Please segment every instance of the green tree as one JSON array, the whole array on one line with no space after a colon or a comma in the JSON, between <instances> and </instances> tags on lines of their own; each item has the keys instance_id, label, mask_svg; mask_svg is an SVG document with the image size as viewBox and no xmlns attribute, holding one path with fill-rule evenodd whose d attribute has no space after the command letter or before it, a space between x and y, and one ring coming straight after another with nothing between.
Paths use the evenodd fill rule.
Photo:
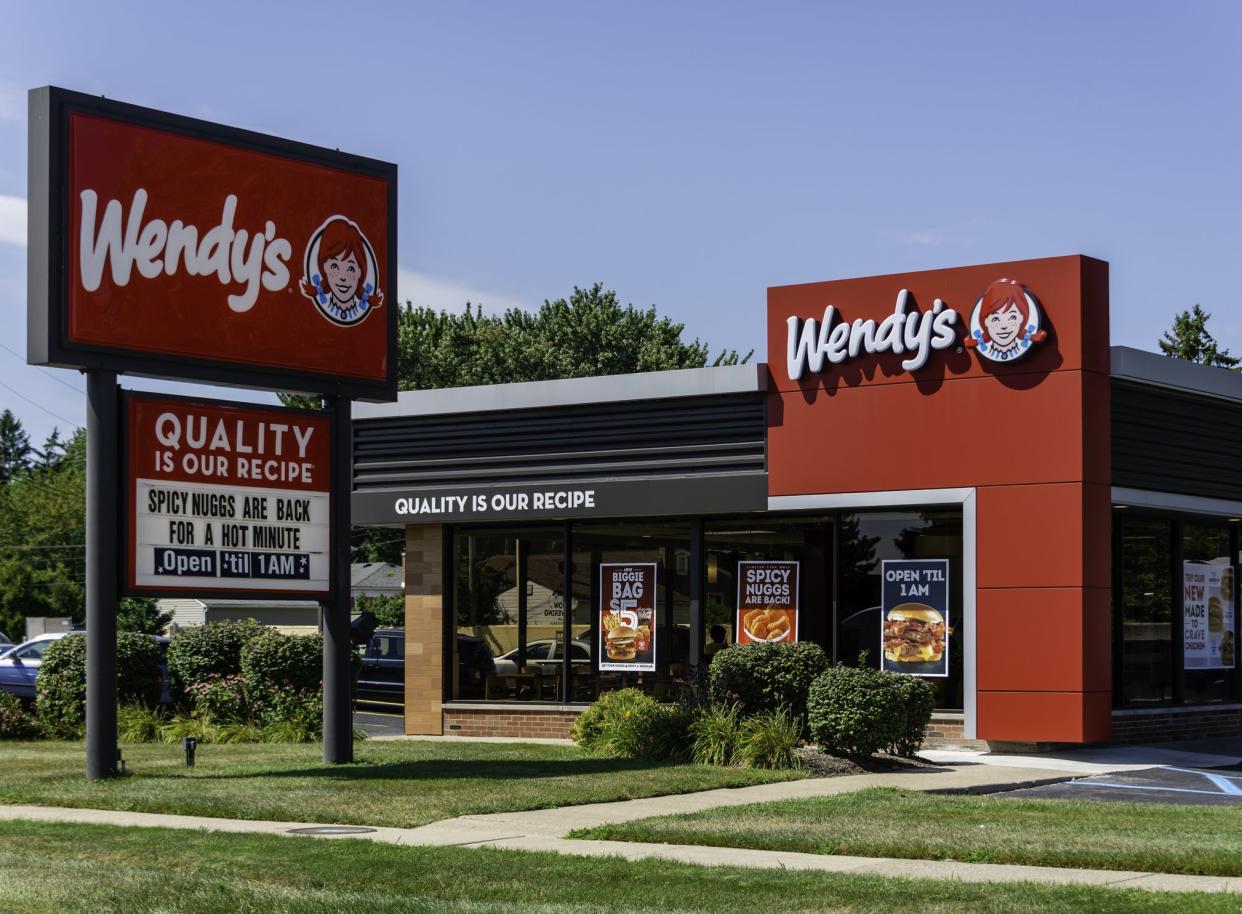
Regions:
<instances>
[{"instance_id":1,"label":"green tree","mask_svg":"<svg viewBox=\"0 0 1242 914\"><path fill-rule=\"evenodd\" d=\"M1221 348L1207 329L1207 322L1212 316L1203 310L1199 304L1195 304L1192 310L1175 314L1172 330L1165 331L1158 343L1161 351L1167 356L1192 362L1235 370L1242 370L1242 358L1232 356L1228 349Z\"/></svg>"},{"instance_id":2,"label":"green tree","mask_svg":"<svg viewBox=\"0 0 1242 914\"><path fill-rule=\"evenodd\" d=\"M587 289L575 288L569 298L546 302L534 313L513 308L500 315L486 315L468 303L461 315L407 304L398 314L398 385L402 390L425 389L634 373L707 366L710 348L698 340L682 341L684 325L658 315L654 307L643 309L621 304L616 294L598 283ZM714 365L737 364L750 358L727 350L711 361Z\"/></svg>"},{"instance_id":3,"label":"green tree","mask_svg":"<svg viewBox=\"0 0 1242 914\"><path fill-rule=\"evenodd\" d=\"M404 623L404 598L399 595L382 595L370 596L362 595L355 599L353 608L355 612L369 612L376 617L377 627L384 628L402 627Z\"/></svg>"},{"instance_id":4,"label":"green tree","mask_svg":"<svg viewBox=\"0 0 1242 914\"><path fill-rule=\"evenodd\" d=\"M31 455L33 450L29 441L29 436L24 429L20 420L8 408L0 414L0 484L5 483L29 468Z\"/></svg>"},{"instance_id":5,"label":"green tree","mask_svg":"<svg viewBox=\"0 0 1242 914\"><path fill-rule=\"evenodd\" d=\"M172 619L172 612L161 612L158 608L155 600L146 598L126 598L121 600L118 607L117 630L153 635L162 635Z\"/></svg>"},{"instance_id":6,"label":"green tree","mask_svg":"<svg viewBox=\"0 0 1242 914\"><path fill-rule=\"evenodd\" d=\"M0 485L0 629L12 636L23 631L25 616L68 616L81 622L84 610L85 476L85 433L78 429L65 445L63 457L54 468L35 468L24 471Z\"/></svg>"}]
</instances>

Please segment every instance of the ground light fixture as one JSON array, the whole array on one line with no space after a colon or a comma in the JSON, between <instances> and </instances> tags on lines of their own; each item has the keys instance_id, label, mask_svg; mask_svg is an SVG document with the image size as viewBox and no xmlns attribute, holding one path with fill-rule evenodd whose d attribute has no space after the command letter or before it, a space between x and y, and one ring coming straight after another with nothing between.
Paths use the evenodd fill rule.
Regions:
<instances>
[{"instance_id":1,"label":"ground light fixture","mask_svg":"<svg viewBox=\"0 0 1242 914\"><path fill-rule=\"evenodd\" d=\"M197 742L196 737L183 737L182 743L185 755L185 761L186 767L194 767Z\"/></svg>"}]
</instances>

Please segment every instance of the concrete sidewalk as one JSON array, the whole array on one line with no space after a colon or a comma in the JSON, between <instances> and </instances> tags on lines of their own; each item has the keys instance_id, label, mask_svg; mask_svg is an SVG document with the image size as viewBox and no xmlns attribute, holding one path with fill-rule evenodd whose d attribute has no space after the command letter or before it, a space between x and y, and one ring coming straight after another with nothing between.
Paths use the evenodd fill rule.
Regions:
<instances>
[{"instance_id":1,"label":"concrete sidewalk","mask_svg":"<svg viewBox=\"0 0 1242 914\"><path fill-rule=\"evenodd\" d=\"M327 834L318 837L363 839L406 846L490 847L532 852L541 851L583 856L613 856L632 860L658 858L694 864L791 869L974 882L1030 882L1132 888L1155 891L1242 892L1242 879L1082 869L823 855L743 849L604 841L569 840L563 837L568 831L652 816L692 812L723 806L844 793L877 786L945 792L986 792L1064 780L1080 772L1008 766L966 765L960 767L815 779L618 802L489 815L464 816L415 828L376 828L364 834ZM0 806L0 820L35 820L289 836L294 829L306 829L309 823L242 820L117 811L31 806Z\"/></svg>"}]
</instances>

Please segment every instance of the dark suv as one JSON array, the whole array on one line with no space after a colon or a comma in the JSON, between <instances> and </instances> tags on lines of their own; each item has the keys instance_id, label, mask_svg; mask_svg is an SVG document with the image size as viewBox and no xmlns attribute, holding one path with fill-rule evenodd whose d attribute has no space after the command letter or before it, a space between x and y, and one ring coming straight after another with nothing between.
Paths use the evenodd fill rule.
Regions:
<instances>
[{"instance_id":1,"label":"dark suv","mask_svg":"<svg viewBox=\"0 0 1242 914\"><path fill-rule=\"evenodd\" d=\"M400 628L376 629L366 646L361 658L361 665L354 696L357 701L404 705L404 629ZM482 697L485 676L496 668L487 644L477 637L457 634L459 664L459 692L462 697Z\"/></svg>"}]
</instances>

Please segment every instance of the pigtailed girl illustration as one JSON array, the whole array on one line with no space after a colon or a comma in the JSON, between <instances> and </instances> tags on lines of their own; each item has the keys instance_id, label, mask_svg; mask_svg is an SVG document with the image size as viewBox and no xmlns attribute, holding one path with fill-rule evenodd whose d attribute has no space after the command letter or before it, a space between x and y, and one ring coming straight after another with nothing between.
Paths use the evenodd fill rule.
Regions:
<instances>
[{"instance_id":1,"label":"pigtailed girl illustration","mask_svg":"<svg viewBox=\"0 0 1242 914\"><path fill-rule=\"evenodd\" d=\"M970 334L965 341L966 348L977 348L980 355L994 361L1007 363L1025 354L1033 344L1043 341L1048 334L1040 328L1040 315L1037 303L1020 282L1008 279L999 279L990 285L976 304L970 319Z\"/></svg>"},{"instance_id":2,"label":"pigtailed girl illustration","mask_svg":"<svg viewBox=\"0 0 1242 914\"><path fill-rule=\"evenodd\" d=\"M372 310L383 305L383 294L378 285L378 274L374 254L368 240L355 223L340 215L328 219L312 237L307 247L304 266L304 276L300 283L302 294L311 299L326 318L339 325L351 325L361 322Z\"/></svg>"}]
</instances>

